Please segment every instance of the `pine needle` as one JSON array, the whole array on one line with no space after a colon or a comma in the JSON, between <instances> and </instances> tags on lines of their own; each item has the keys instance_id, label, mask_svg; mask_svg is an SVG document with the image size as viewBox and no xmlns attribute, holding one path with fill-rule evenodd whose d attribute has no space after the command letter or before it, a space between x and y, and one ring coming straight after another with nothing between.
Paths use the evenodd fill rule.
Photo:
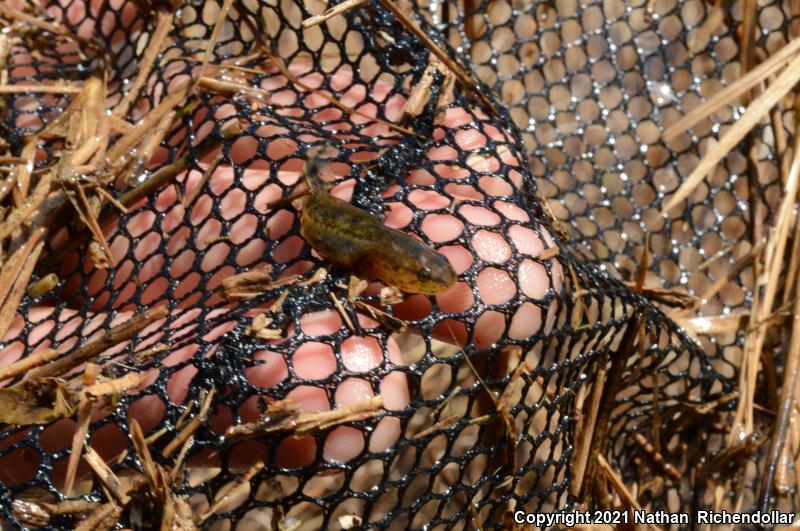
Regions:
<instances>
[{"instance_id":1,"label":"pine needle","mask_svg":"<svg viewBox=\"0 0 800 531\"><path fill-rule=\"evenodd\" d=\"M31 25L42 30L55 34L66 34L67 32L65 27L59 24L49 22L38 17L35 17L24 12L14 8L6 2L0 3L0 15L10 20L17 20Z\"/></svg>"},{"instance_id":2,"label":"pine needle","mask_svg":"<svg viewBox=\"0 0 800 531\"><path fill-rule=\"evenodd\" d=\"M759 509L765 512L769 511L772 494L772 489L779 458L786 442L787 432L791 418L797 414L794 400L797 381L800 370L800 321L797 317L800 313L800 297L795 301L793 314L794 316L789 345L785 358L778 412L775 421L775 425L771 432L771 442L767 465L762 473L759 489ZM800 293L800 280L795 287L796 292Z\"/></svg>"},{"instance_id":3,"label":"pine needle","mask_svg":"<svg viewBox=\"0 0 800 531\"><path fill-rule=\"evenodd\" d=\"M725 157L770 110L782 98L795 86L800 79L800 56L794 58L788 66L768 89L750 104L744 114L723 134L718 143L702 160L692 173L681 185L672 197L667 201L662 210L663 215L689 196L717 163Z\"/></svg>"},{"instance_id":4,"label":"pine needle","mask_svg":"<svg viewBox=\"0 0 800 531\"><path fill-rule=\"evenodd\" d=\"M5 336L15 316L19 309L19 305L25 293L27 285L35 267L39 256L44 248L44 241L42 241L45 231L44 229L39 229L32 234L18 252L18 260L10 260L4 265L0 274L0 285L3 291L0 297L1 304L0 309L0 337Z\"/></svg>"},{"instance_id":5,"label":"pine needle","mask_svg":"<svg viewBox=\"0 0 800 531\"><path fill-rule=\"evenodd\" d=\"M787 44L772 56L755 68L712 96L665 130L662 136L663 142L668 144L706 117L714 113L720 108L764 81L768 76L782 69L800 50L800 38L796 38Z\"/></svg>"},{"instance_id":6,"label":"pine needle","mask_svg":"<svg viewBox=\"0 0 800 531\"><path fill-rule=\"evenodd\" d=\"M117 140L108 152L107 159L109 166L118 166L123 158L127 158L134 147L147 133L154 129L161 120L163 116L173 110L187 96L189 81L185 80L176 87L170 90L169 94L138 123L127 133Z\"/></svg>"},{"instance_id":7,"label":"pine needle","mask_svg":"<svg viewBox=\"0 0 800 531\"><path fill-rule=\"evenodd\" d=\"M211 34L206 46L202 63L201 63L199 72L196 79L198 80L203 77L207 65L213 56L215 47L224 24L227 19L230 8L232 4L232 0L224 0ZM195 81L192 90L196 87L198 81Z\"/></svg>"},{"instance_id":8,"label":"pine needle","mask_svg":"<svg viewBox=\"0 0 800 531\"><path fill-rule=\"evenodd\" d=\"M740 28L741 36L739 44L740 60L740 65L743 73L748 72L752 67L754 58L756 33L758 13L757 4L757 0L744 0L742 8L743 18Z\"/></svg>"},{"instance_id":9,"label":"pine needle","mask_svg":"<svg viewBox=\"0 0 800 531\"><path fill-rule=\"evenodd\" d=\"M800 186L800 135L796 134L793 149L794 155L781 203L776 217L775 228L767 244L764 261L764 279L757 278L755 299L752 306L750 327L752 331L748 334L745 343L739 382L741 396L728 439L730 444L744 436L752 434L754 429L754 399L759 362L766 333L765 325L771 323L769 319L778 289L782 285L781 274L788 237L793 221L797 222L793 215L796 200ZM800 66L800 57L794 61ZM796 70L795 74L800 75L800 69ZM758 288L764 284L763 292Z\"/></svg>"},{"instance_id":10,"label":"pine needle","mask_svg":"<svg viewBox=\"0 0 800 531\"><path fill-rule=\"evenodd\" d=\"M305 29L320 24L333 17L359 7L367 3L369 0L344 0L344 1L328 9L323 14L312 16L302 21L302 28Z\"/></svg>"},{"instance_id":11,"label":"pine needle","mask_svg":"<svg viewBox=\"0 0 800 531\"><path fill-rule=\"evenodd\" d=\"M427 34L392 0L379 0L382 5L394 14L398 21L411 33L421 40L426 47L458 78L461 83L473 93L486 108L496 115L498 112L496 108L472 78Z\"/></svg>"},{"instance_id":12,"label":"pine needle","mask_svg":"<svg viewBox=\"0 0 800 531\"><path fill-rule=\"evenodd\" d=\"M4 221L0 225L0 241L8 237L24 223L36 210L46 198L50 191L53 175L52 171L47 171L42 174L36 187L28 198L21 205L14 209Z\"/></svg>"},{"instance_id":13,"label":"pine needle","mask_svg":"<svg viewBox=\"0 0 800 531\"><path fill-rule=\"evenodd\" d=\"M136 76L128 91L113 112L114 116L120 118L126 116L130 108L130 106L137 97L148 76L150 75L155 61L162 50L173 27L174 14L171 12L158 11L158 21L155 29L151 36L147 47L138 67Z\"/></svg>"}]
</instances>

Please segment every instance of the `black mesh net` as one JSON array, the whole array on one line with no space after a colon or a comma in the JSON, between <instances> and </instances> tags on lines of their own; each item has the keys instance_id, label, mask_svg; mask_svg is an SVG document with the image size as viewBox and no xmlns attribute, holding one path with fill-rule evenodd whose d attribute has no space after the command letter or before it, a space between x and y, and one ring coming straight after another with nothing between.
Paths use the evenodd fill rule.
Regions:
<instances>
[{"instance_id":1,"label":"black mesh net","mask_svg":"<svg viewBox=\"0 0 800 531\"><path fill-rule=\"evenodd\" d=\"M738 73L739 5L714 7L701 1L505 2L397 4L482 86L476 92L463 83L384 5L373 1L306 28L303 21L331 6L315 1L190 2L176 9L132 2L74 1L45 7L46 19L69 32L16 24L0 37L7 85L83 86L98 77L107 88L109 151L165 101L175 114L146 128L154 140L120 150L117 166L134 169L112 184L128 211L95 201L111 257L71 212L63 209L41 222L48 230L38 280L55 271L56 289L22 298L20 313L5 336L0 366L51 348L64 355L79 352L102 368L99 379L139 374L136 387L96 402L85 439L132 496L124 505L83 459L65 488L73 440L81 424L69 414L42 425L5 428L0 445L0 505L6 525L66 529L95 518L110 527L198 526L215 529L416 528L502 528L515 510L550 511L588 500L604 505L612 488L599 479L583 482L593 426L594 383L604 378L615 392L602 453L647 508L676 511L722 503L708 481L733 473L703 466L721 450L744 339L733 331L690 338L663 314L690 319L637 293L631 286L647 241L652 259L645 285L684 289L701 299L700 314L735 318L751 297L749 269L707 296L736 260L751 252L746 153L734 150L684 204L662 218L659 208L698 161L713 136L738 116L739 108L726 107L666 146L660 132ZM285 202L302 188L304 162L323 146L328 154L322 175L332 192L446 255L460 277L455 285L434 296L398 293L376 283L357 284L349 271L322 259L299 234L303 198ZM78 90L10 94L5 98L4 136L14 157L31 148L30 135L56 122ZM793 3L761 5L756 55L773 53L790 38ZM771 132L760 142L758 199L771 209L781 197ZM70 144L59 138L40 140L27 178L33 191ZM143 485L148 460L130 438L133 418L142 428L153 461L163 468L169 496ZM141 83L137 83L160 27L167 35ZM202 419L186 443L178 438L194 418ZM74 386L82 369L58 375ZM8 6L39 17L38 6ZM22 234L17 232L4 251L17 250ZM93 345L133 332L94 351ZM377 240L370 252L390 252ZM331 227L312 227L324 238Z\"/></svg>"}]
</instances>

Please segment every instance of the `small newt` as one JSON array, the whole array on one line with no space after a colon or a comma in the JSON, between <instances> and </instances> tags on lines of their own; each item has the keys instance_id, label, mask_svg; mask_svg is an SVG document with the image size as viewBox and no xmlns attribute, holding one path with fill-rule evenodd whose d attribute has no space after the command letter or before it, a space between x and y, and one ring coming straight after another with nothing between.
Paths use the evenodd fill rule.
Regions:
<instances>
[{"instance_id":1,"label":"small newt","mask_svg":"<svg viewBox=\"0 0 800 531\"><path fill-rule=\"evenodd\" d=\"M348 269L365 280L378 280L408 293L435 294L446 290L456 282L457 276L446 257L427 246L420 241L400 231L387 227L376 217L332 195L323 188L319 173L319 160L312 158L306 163L305 174L310 190L308 195L304 198L301 216L301 234L321 256L334 264Z\"/></svg>"}]
</instances>

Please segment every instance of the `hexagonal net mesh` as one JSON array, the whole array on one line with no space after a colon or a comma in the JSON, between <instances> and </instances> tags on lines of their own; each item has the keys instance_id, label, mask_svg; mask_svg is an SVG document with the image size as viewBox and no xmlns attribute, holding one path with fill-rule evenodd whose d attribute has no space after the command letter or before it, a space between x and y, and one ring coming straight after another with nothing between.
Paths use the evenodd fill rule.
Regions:
<instances>
[{"instance_id":1,"label":"hexagonal net mesh","mask_svg":"<svg viewBox=\"0 0 800 531\"><path fill-rule=\"evenodd\" d=\"M46 6L46 19L65 32L39 27L2 34L6 84L85 85L98 77L106 88L108 156L131 171L114 183L125 212L92 195L109 249L90 237L74 211L37 222L47 229L42 263L33 280L57 273L55 289L25 294L0 354L4 366L49 349L100 365L99 381L136 374L136 385L40 424L5 427L0 452L0 505L6 525L59 529L91 524L146 528L164 521L177 528L422 528L504 528L514 510L551 511L587 501L602 505L613 490L589 458L596 419L607 430L600 452L647 508L675 511L716 504L749 505L752 495L720 501L703 463L720 452L744 336L734 330L692 339L631 286L646 241L653 259L644 284L702 295L751 249L745 151L732 151L690 198L664 218L659 208L694 166L716 132L739 115L728 106L666 146L660 139L662 130L737 74L739 8L714 9L703 2L505 2L397 4L482 86L470 90L383 3L364 3L312 26L303 22L327 7L317 1L188 2L171 14L143 2L72 1ZM459 281L437 295L403 294L376 283L356 283L350 271L322 258L300 235L304 163L326 146L322 175L333 193L447 256ZM30 135L47 131L79 96L37 91L7 96L3 126L9 152L17 157L31 147ZM761 4L756 53L773 53L789 39L792 4ZM733 315L750 301L752 278L746 269L701 303L703 315ZM781 197L771 132L761 129L757 196L771 209ZM54 134L35 144L35 165L27 177L33 190L74 145ZM114 472L114 488L88 463L93 451ZM83 365L58 373L60 385L80 386ZM126 134L144 122L144 142L125 146ZM375 241L368 253L393 256L387 242ZM163 472L165 493L153 488L154 466ZM70 470L75 439L85 458ZM134 425L141 427L150 456L144 456ZM303 227L332 238L329 227ZM56 180L68 197L73 184ZM11 8L39 15L38 7ZM6 251L20 247L20 232ZM81 414L92 418L84 434Z\"/></svg>"}]
</instances>

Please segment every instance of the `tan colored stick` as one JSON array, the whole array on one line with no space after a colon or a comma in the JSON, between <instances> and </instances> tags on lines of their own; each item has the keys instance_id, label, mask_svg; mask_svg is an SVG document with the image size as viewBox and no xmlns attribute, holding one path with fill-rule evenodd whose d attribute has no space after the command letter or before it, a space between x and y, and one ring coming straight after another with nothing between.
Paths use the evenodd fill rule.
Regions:
<instances>
[{"instance_id":1,"label":"tan colored stick","mask_svg":"<svg viewBox=\"0 0 800 531\"><path fill-rule=\"evenodd\" d=\"M0 85L0 94L31 93L62 94L73 94L81 92L81 87L76 85L57 84L49 85L25 84L14 84L10 85Z\"/></svg>"}]
</instances>

